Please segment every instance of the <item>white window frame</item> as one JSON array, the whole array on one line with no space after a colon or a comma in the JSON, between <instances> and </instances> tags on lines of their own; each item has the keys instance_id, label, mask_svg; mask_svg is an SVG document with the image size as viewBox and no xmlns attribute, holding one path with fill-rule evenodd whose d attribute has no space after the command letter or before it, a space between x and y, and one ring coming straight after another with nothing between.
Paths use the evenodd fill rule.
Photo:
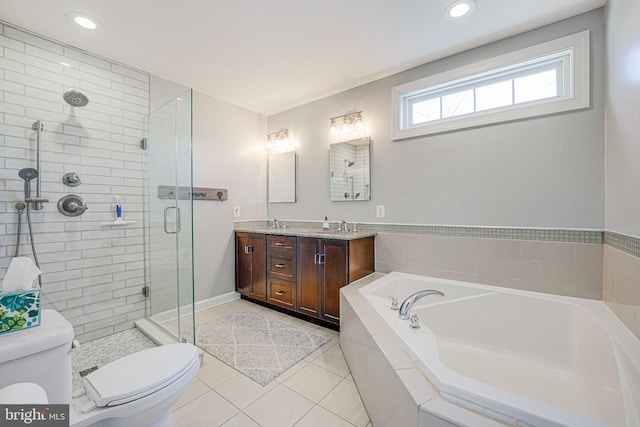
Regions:
<instances>
[{"instance_id":1,"label":"white window frame","mask_svg":"<svg viewBox=\"0 0 640 427\"><path fill-rule=\"evenodd\" d=\"M586 108L590 108L590 59L589 30L571 35L431 76L393 87L392 92L392 112L393 140L398 140L491 124ZM561 59L561 74L563 78L557 83L564 88L561 96L548 98L487 110L410 125L408 121L409 109L409 101L414 98L445 92L449 89L471 86L477 81L477 87L487 83L487 78L508 72L509 67L519 70L530 63L535 64L542 57L551 59L555 56Z\"/></svg>"}]
</instances>

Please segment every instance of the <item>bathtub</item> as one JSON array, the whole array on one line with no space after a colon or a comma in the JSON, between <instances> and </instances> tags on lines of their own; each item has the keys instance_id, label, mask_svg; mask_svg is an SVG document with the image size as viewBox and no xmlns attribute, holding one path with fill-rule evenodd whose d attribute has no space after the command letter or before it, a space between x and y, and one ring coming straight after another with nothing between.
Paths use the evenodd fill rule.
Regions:
<instances>
[{"instance_id":1,"label":"bathtub","mask_svg":"<svg viewBox=\"0 0 640 427\"><path fill-rule=\"evenodd\" d=\"M359 293L390 328L401 345L442 397L459 405L510 425L525 426L576 426L585 427L618 426L640 426L640 342L619 320L603 302L438 279L393 272L359 288ZM390 306L390 297L396 297L400 303L411 293L426 289L436 289L445 293L444 297L428 296L416 302L411 311L420 318L420 329L410 329L408 320L400 320Z\"/></svg>"}]
</instances>

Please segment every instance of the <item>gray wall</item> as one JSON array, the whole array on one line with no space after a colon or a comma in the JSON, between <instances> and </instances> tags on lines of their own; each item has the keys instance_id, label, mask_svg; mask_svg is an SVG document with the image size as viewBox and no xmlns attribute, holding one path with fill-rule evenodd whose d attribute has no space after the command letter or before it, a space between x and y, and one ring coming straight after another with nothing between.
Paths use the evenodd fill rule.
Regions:
<instances>
[{"instance_id":1,"label":"gray wall","mask_svg":"<svg viewBox=\"0 0 640 427\"><path fill-rule=\"evenodd\" d=\"M606 229L626 235L630 248L640 248L640 193L637 188L640 181L640 146L639 142L640 126L640 47L640 33L637 25L640 18L640 5L637 1L609 0L606 9L607 33L607 90L606 113ZM640 259L637 251L626 251L607 245L604 249L604 299L625 324L640 338Z\"/></svg>"},{"instance_id":2,"label":"gray wall","mask_svg":"<svg viewBox=\"0 0 640 427\"><path fill-rule=\"evenodd\" d=\"M332 220L453 225L579 228L603 229L604 221L604 30L603 10L598 10L406 71L269 117L268 122L269 132L288 127L298 144L298 202L294 204L268 204L268 216L281 219L320 220L326 215ZM592 107L586 110L396 142L391 142L391 90L393 86L587 29L591 30L591 47ZM329 117L362 109L372 137L372 200L367 202L329 202ZM386 205L386 218L375 218L375 205Z\"/></svg>"},{"instance_id":3,"label":"gray wall","mask_svg":"<svg viewBox=\"0 0 640 427\"><path fill-rule=\"evenodd\" d=\"M640 132L640 35L637 24L640 17L640 3L631 1L611 0L607 8L607 70L606 137L607 141L606 158L606 229L640 238L640 193L637 188L640 181L640 146L638 136Z\"/></svg>"},{"instance_id":4,"label":"gray wall","mask_svg":"<svg viewBox=\"0 0 640 427\"><path fill-rule=\"evenodd\" d=\"M193 105L193 182L196 187L228 188L228 200L223 202L194 200L194 239L195 295L196 301L235 291L233 221L261 219L266 216L266 154L264 147L266 128L266 117L198 92L194 92ZM233 206L240 206L240 217L233 218Z\"/></svg>"}]
</instances>

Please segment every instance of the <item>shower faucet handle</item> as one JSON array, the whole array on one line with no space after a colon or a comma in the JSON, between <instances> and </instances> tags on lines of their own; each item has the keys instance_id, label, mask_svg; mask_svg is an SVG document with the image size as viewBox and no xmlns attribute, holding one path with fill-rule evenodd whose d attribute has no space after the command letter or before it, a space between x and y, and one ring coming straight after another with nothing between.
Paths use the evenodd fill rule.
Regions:
<instances>
[{"instance_id":1,"label":"shower faucet handle","mask_svg":"<svg viewBox=\"0 0 640 427\"><path fill-rule=\"evenodd\" d=\"M71 172L63 175L63 179L62 180L64 184L68 186L73 187L77 186L81 184L81 181L79 175L75 172Z\"/></svg>"},{"instance_id":2,"label":"shower faucet handle","mask_svg":"<svg viewBox=\"0 0 640 427\"><path fill-rule=\"evenodd\" d=\"M81 205L77 202L73 201L70 201L67 206L70 210L76 211L81 210L83 211L87 209L88 207L85 205Z\"/></svg>"},{"instance_id":3,"label":"shower faucet handle","mask_svg":"<svg viewBox=\"0 0 640 427\"><path fill-rule=\"evenodd\" d=\"M83 214L88 208L85 202L80 196L74 195L67 195L58 200L58 208L59 212L66 216L78 216Z\"/></svg>"}]
</instances>

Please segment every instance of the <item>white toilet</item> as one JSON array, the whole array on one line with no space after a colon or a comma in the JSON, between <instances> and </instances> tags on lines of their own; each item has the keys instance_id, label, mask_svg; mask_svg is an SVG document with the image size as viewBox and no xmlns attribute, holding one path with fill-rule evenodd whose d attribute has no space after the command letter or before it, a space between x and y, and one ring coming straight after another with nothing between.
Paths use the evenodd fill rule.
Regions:
<instances>
[{"instance_id":1,"label":"white toilet","mask_svg":"<svg viewBox=\"0 0 640 427\"><path fill-rule=\"evenodd\" d=\"M102 367L83 378L83 391L73 393L79 397L71 399L71 344L73 337L73 327L60 314L52 310L43 310L41 326L16 333L0 336L0 388L17 383L37 383L46 393L49 403L70 404L70 423L73 427L96 426L131 427L171 427L171 407L182 395L194 378L199 368L199 359L196 347L190 344L175 344L156 347L126 356Z\"/></svg>"}]
</instances>

